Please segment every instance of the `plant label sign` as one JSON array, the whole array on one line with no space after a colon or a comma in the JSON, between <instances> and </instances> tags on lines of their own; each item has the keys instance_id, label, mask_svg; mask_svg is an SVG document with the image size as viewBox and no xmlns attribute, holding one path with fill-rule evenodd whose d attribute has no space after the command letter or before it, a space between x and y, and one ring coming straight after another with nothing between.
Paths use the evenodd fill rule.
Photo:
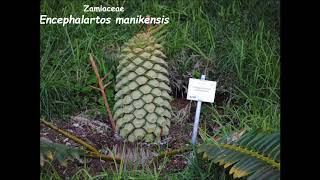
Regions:
<instances>
[{"instance_id":1,"label":"plant label sign","mask_svg":"<svg viewBox=\"0 0 320 180\"><path fill-rule=\"evenodd\" d=\"M215 98L216 86L216 81L201 80L199 79L190 78L189 81L188 89L187 94L187 99L190 100L205 102L213 103Z\"/></svg>"}]
</instances>

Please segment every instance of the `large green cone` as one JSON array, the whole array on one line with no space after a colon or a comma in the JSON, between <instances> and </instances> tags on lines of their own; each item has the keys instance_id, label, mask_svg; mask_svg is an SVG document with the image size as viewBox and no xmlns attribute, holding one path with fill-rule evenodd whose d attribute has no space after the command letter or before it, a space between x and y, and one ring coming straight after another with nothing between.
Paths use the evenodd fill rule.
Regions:
<instances>
[{"instance_id":1,"label":"large green cone","mask_svg":"<svg viewBox=\"0 0 320 180\"><path fill-rule=\"evenodd\" d=\"M134 142L139 140L149 142L158 142L162 136L168 135L171 115L171 104L170 106L171 97L169 94L171 90L168 77L167 64L163 59L167 57L163 53L163 48L160 44L156 43L155 38L151 35L146 33L142 33L136 35L126 43L122 49L119 64L117 68L116 85L116 90L114 112L115 110L114 118L116 122L116 127L120 136L131 142Z\"/></svg>"}]
</instances>

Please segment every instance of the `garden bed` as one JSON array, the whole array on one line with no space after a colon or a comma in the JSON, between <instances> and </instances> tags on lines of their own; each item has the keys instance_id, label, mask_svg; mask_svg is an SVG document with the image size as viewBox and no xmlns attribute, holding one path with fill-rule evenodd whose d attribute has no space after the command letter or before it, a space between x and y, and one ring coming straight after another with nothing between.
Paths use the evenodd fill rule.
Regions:
<instances>
[{"instance_id":1,"label":"garden bed","mask_svg":"<svg viewBox=\"0 0 320 180\"><path fill-rule=\"evenodd\" d=\"M84 112L76 116L72 116L69 121L55 121L55 125L70 132L80 138L88 142L102 152L107 155L109 149L113 149L117 146L122 143L113 136L112 131L109 125L109 122L100 115L96 115L90 118L86 115L88 113ZM181 118L180 121L172 121L169 136L160 143L160 147L157 145L151 145L152 148L148 148L156 154L158 149L165 150L171 150L180 148L190 143L193 124L193 118L190 114L191 104L188 100L177 99L172 102L172 106L175 112L174 113ZM58 172L60 176L69 177L85 166L90 170L92 174L98 174L104 171L111 171L115 170L114 162L105 161L97 159L81 159L82 163L78 160L68 161L67 166L63 166L59 163L54 161L53 166ZM80 147L80 145L62 135L43 125L40 125L40 136L48 139L54 142L64 144L71 147ZM170 157L163 167L163 173L170 172L175 172L183 170L187 165L187 158L186 154ZM182 117L181 113L185 114ZM180 115L177 115L179 111Z\"/></svg>"}]
</instances>

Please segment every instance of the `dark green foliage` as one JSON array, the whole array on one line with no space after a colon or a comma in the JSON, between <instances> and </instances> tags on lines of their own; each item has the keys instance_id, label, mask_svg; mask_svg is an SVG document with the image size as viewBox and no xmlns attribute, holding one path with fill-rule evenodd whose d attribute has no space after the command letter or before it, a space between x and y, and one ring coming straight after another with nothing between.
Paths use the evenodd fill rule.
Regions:
<instances>
[{"instance_id":1,"label":"dark green foliage","mask_svg":"<svg viewBox=\"0 0 320 180\"><path fill-rule=\"evenodd\" d=\"M219 81L218 93L222 91L228 93L240 106L231 105L229 106L223 105L227 115L234 119L243 119L243 123L254 128L261 127L279 129L279 81L280 77L279 54L279 1L259 1L255 0L227 2L223 0L211 1L184 0L172 1L77 1L54 1L42 0L41 5L41 14L46 14L53 17L81 16L83 12L83 4L114 6L124 6L126 10L122 13L85 13L90 18L98 15L102 17L133 17L137 15L148 15L155 17L165 15L170 17L170 23L164 26L160 32L165 32L164 42L170 70L170 77L173 94L179 97L185 95L188 79L192 76L196 77L205 72L207 79ZM41 25L41 45L40 49L41 65L41 80L40 93L41 114L50 117L66 114L75 113L84 109L95 108L99 102L100 94L89 88L87 83L93 74L88 61L88 53L93 53L99 62L98 66L102 68L101 64L106 63L108 68L117 65L116 56L118 48L131 37L141 30L146 30L146 26L140 25L117 25L112 23L108 25L69 25L64 27L57 25ZM111 88L109 95L115 94ZM226 121L222 117L221 121Z\"/></svg>"}]
</instances>

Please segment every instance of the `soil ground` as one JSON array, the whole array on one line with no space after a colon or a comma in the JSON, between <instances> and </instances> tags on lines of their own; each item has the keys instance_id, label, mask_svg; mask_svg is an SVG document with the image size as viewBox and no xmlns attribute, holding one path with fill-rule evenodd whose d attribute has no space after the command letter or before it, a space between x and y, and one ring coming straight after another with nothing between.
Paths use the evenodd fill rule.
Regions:
<instances>
[{"instance_id":1,"label":"soil ground","mask_svg":"<svg viewBox=\"0 0 320 180\"><path fill-rule=\"evenodd\" d=\"M80 115L79 116L71 117L71 121L56 121L55 125L74 134L75 135L85 140L101 151L106 151L107 148L113 149L117 141L113 136L110 126L108 126L109 122L100 116L95 117L92 119L87 119ZM190 143L193 124L193 113L190 113L190 109L194 109L189 101L180 99L177 99L172 102L172 106L175 112L179 112L178 117L183 118L178 121L172 121L169 134L164 145L166 150L176 149L184 146ZM57 162L53 162L54 167L62 177L69 177L76 173L81 167L85 166L90 169L93 174L97 174L102 171L115 169L113 162L108 162L97 159L86 159L85 163L77 161L68 161L67 166L62 166ZM65 144L72 147L79 147L79 145L62 135L42 125L41 126L39 135L57 143ZM163 173L176 172L184 169L187 164L186 153L169 158L169 160L165 165Z\"/></svg>"}]
</instances>

